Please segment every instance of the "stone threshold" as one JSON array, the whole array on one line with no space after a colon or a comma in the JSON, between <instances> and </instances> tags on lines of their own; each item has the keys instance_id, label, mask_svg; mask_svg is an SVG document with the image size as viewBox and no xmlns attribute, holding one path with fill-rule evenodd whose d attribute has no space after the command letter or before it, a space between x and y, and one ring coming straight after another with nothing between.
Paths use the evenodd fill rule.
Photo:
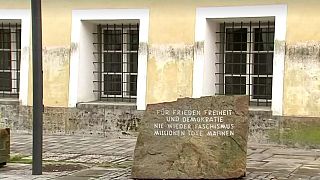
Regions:
<instances>
[{"instance_id":1,"label":"stone threshold","mask_svg":"<svg viewBox=\"0 0 320 180\"><path fill-rule=\"evenodd\" d=\"M124 102L114 102L96 101L93 101L89 102L83 102L77 103L76 107L78 108L91 107L108 108L120 109L123 108L127 109L128 108L134 110L138 109L137 108L136 103Z\"/></svg>"},{"instance_id":2,"label":"stone threshold","mask_svg":"<svg viewBox=\"0 0 320 180\"><path fill-rule=\"evenodd\" d=\"M0 105L19 105L20 103L19 99L17 98L0 98Z\"/></svg>"}]
</instances>

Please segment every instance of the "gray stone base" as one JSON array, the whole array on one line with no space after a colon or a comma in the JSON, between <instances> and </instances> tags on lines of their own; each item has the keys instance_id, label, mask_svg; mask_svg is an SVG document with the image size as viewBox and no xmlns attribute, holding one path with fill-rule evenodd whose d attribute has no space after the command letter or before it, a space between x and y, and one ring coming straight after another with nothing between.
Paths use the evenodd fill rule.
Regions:
<instances>
[{"instance_id":1,"label":"gray stone base","mask_svg":"<svg viewBox=\"0 0 320 180\"><path fill-rule=\"evenodd\" d=\"M253 143L270 144L280 144L285 145L290 147L309 148L320 148L320 117L303 117L281 116L272 116L272 111L250 111L250 119L249 142Z\"/></svg>"},{"instance_id":2,"label":"gray stone base","mask_svg":"<svg viewBox=\"0 0 320 180\"><path fill-rule=\"evenodd\" d=\"M261 143L265 144L266 143L272 143L270 139L268 131L272 130L273 129L277 129L279 128L279 124L278 120L274 119L271 111L250 111L249 114L250 123L249 127L249 142Z\"/></svg>"},{"instance_id":3,"label":"gray stone base","mask_svg":"<svg viewBox=\"0 0 320 180\"><path fill-rule=\"evenodd\" d=\"M53 107L45 107L43 115L43 129L45 134L66 135L79 135L92 136L115 137L124 137L130 135L136 135L138 124L144 111L137 111L135 106L125 105L86 104L80 104L75 108ZM23 106L15 104L0 104L0 127L9 127L13 132L26 133L32 133L32 107L28 106Z\"/></svg>"},{"instance_id":4,"label":"gray stone base","mask_svg":"<svg viewBox=\"0 0 320 180\"><path fill-rule=\"evenodd\" d=\"M125 105L88 104L82 103L75 108L53 107L45 107L44 114L44 134L65 135L100 136L103 137L119 137L136 136L138 126L144 111L137 111L135 106ZM308 118L310 117L284 117L272 116L272 111L250 111L249 142L255 143L272 144L282 144L294 147L303 147L320 148L320 134L316 134L320 131L320 117ZM32 133L32 107L28 106L21 106L17 101L7 102L0 101L0 128L10 128L12 132L27 133ZM307 133L313 133L311 135Z\"/></svg>"}]
</instances>

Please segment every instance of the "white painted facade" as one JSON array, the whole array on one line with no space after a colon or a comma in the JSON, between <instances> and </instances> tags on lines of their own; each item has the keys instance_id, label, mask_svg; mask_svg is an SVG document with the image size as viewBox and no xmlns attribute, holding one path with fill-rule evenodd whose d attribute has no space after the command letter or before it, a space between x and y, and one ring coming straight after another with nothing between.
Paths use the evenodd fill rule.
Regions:
<instances>
[{"instance_id":1,"label":"white painted facade","mask_svg":"<svg viewBox=\"0 0 320 180\"><path fill-rule=\"evenodd\" d=\"M193 85L193 97L197 98L202 96L215 95L215 88L214 84L216 83L215 74L218 70L214 68L217 60L215 53L218 52L218 48L214 45L216 41L213 34L219 30L218 25L218 19L241 18L251 18L270 17L274 17L275 21L275 42L284 42L286 38L286 31L287 5L262 5L260 6L243 6L221 7L216 7L196 8L196 14L195 37L195 42L199 44L204 43L204 48L199 50L195 51L194 58ZM283 115L283 104L284 82L284 62L285 56L284 51L279 51L279 49L284 49L285 43L277 43L280 45L274 50L273 65L272 98L272 103L271 108L273 115Z\"/></svg>"},{"instance_id":2,"label":"white painted facade","mask_svg":"<svg viewBox=\"0 0 320 180\"><path fill-rule=\"evenodd\" d=\"M28 105L28 100L29 70L30 47L31 37L30 38L31 33L31 13L30 9L0 9L0 20L17 20L21 22L21 55L20 76L20 84L19 101L20 101L22 105Z\"/></svg>"},{"instance_id":3,"label":"white painted facade","mask_svg":"<svg viewBox=\"0 0 320 180\"><path fill-rule=\"evenodd\" d=\"M97 100L98 97L95 96L93 92L94 88L93 80L94 76L93 72L95 68L93 62L94 58L93 54L94 50L93 42L94 42L92 33L95 32L96 22L101 22L117 20L139 20L139 43L148 44L149 14L149 9L93 9L91 10L72 10L71 48L70 69L69 96L68 105L70 107L75 107L78 102L88 102ZM137 89L137 100L136 104L138 110L145 110L146 106L147 73L147 53L142 53L138 52L138 66Z\"/></svg>"}]
</instances>

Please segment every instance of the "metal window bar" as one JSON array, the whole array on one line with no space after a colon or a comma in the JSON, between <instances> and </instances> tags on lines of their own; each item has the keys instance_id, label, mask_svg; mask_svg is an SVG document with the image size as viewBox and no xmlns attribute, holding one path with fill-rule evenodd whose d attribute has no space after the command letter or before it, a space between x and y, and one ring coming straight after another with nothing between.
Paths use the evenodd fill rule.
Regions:
<instances>
[{"instance_id":1,"label":"metal window bar","mask_svg":"<svg viewBox=\"0 0 320 180\"><path fill-rule=\"evenodd\" d=\"M139 23L135 24L113 24L97 25L97 32L93 33L97 40L93 44L96 48L94 54L96 59L93 63L97 66L97 70L93 72L95 74L95 78L93 82L95 85L94 93L98 93L99 101L126 102L136 102L137 86L138 49L139 43Z\"/></svg>"},{"instance_id":2,"label":"metal window bar","mask_svg":"<svg viewBox=\"0 0 320 180\"><path fill-rule=\"evenodd\" d=\"M20 70L21 46L21 25L17 23L4 23L2 22L0 26L0 97L5 98L19 98Z\"/></svg>"},{"instance_id":3,"label":"metal window bar","mask_svg":"<svg viewBox=\"0 0 320 180\"><path fill-rule=\"evenodd\" d=\"M250 96L250 106L271 106L272 94L272 74L274 42L274 22L272 21L260 22L262 21L254 22L245 22L241 22L221 23L220 28L220 32L216 32L219 40L216 43L220 49L216 54L219 57L217 62L215 63L218 68L216 75L217 82L215 83L217 95L228 95L245 94Z\"/></svg>"}]
</instances>

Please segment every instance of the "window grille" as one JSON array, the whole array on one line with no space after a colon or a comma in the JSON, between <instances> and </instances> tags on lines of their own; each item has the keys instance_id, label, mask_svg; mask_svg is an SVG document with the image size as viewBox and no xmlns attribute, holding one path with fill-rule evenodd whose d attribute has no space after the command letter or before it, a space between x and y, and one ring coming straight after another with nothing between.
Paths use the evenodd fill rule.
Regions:
<instances>
[{"instance_id":1,"label":"window grille","mask_svg":"<svg viewBox=\"0 0 320 180\"><path fill-rule=\"evenodd\" d=\"M1 23L0 26L0 96L5 98L8 97L12 97L16 98L19 97L19 89L20 69L21 47L21 28L20 24L14 23Z\"/></svg>"},{"instance_id":2,"label":"window grille","mask_svg":"<svg viewBox=\"0 0 320 180\"><path fill-rule=\"evenodd\" d=\"M104 25L97 25L98 32L94 34L97 40L94 44L98 50L94 53L98 60L93 63L97 65L97 71L93 71L97 78L94 81L96 89L93 91L99 94L99 100L130 102L135 102L137 94L137 84L138 62L139 31L139 24L108 24Z\"/></svg>"},{"instance_id":3,"label":"window grille","mask_svg":"<svg viewBox=\"0 0 320 180\"><path fill-rule=\"evenodd\" d=\"M220 27L220 32L217 32L220 41L216 42L220 50L217 54L219 58L216 64L218 71L216 74L217 81L216 86L216 90L217 94L226 95L234 95L245 94L250 96L250 106L271 106L272 94L273 59L274 47L274 22L269 21L265 22L260 21L255 23L253 22L246 23L240 22L222 23Z\"/></svg>"}]
</instances>

